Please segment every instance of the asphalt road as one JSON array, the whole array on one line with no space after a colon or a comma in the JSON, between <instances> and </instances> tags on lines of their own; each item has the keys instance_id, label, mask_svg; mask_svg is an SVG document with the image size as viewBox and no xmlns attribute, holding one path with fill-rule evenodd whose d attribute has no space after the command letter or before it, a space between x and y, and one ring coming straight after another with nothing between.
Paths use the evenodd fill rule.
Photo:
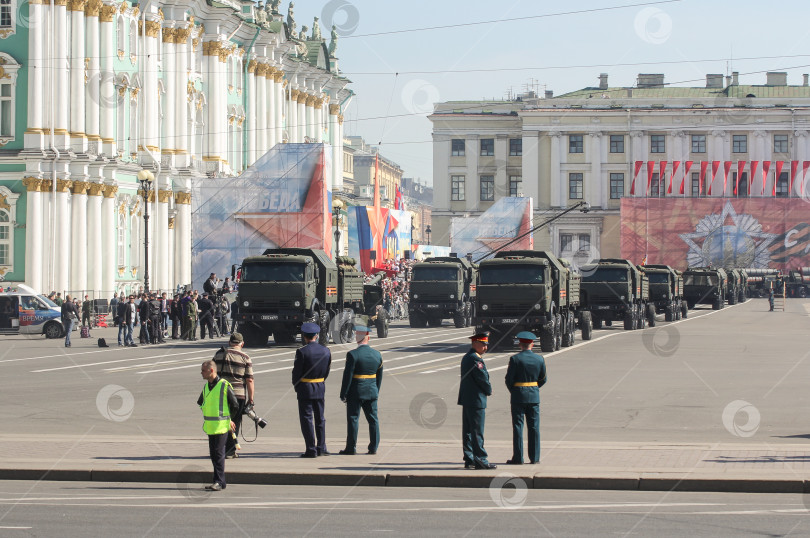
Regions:
<instances>
[{"instance_id":1,"label":"asphalt road","mask_svg":"<svg viewBox=\"0 0 810 538\"><path fill-rule=\"evenodd\" d=\"M638 331L624 331L618 326L596 331L592 341L546 355L549 382L542 390L542 439L577 441L706 442L764 441L776 444L810 438L808 416L810 367L807 342L809 300L788 300L788 312L767 312L767 301L760 299L718 311L706 309L691 311L688 319ZM200 437L200 415L195 402L203 383L198 370L202 360L211 357L224 340L122 348L117 347L114 329L93 330L93 340L81 340L76 333L72 349L40 337L3 337L0 341L0 368L5 382L0 397L6 417L3 424L20 433L43 433L144 436L165 435L188 438ZM395 322L387 339L372 339L372 344L383 352L385 373L379 405L383 439L456 441L460 433L460 409L456 404L460 357L468 348L469 329L455 329L447 322L440 328L410 329L405 322ZM295 397L290 379L295 346L272 347L250 350L256 371L257 411L271 423L261 436L300 437ZM503 380L510 351L485 356L495 391L487 411L486 439L510 440L509 398ZM332 449L339 449L345 434L344 409L337 396L346 353L353 345L333 345L332 373L327 382L327 434ZM102 335L113 347L99 350L94 343Z\"/></svg>"},{"instance_id":2,"label":"asphalt road","mask_svg":"<svg viewBox=\"0 0 810 538\"><path fill-rule=\"evenodd\" d=\"M483 536L689 536L694 538L725 536L800 536L810 534L807 495L533 490L511 487L479 489L370 488L279 486L238 486L212 495L178 486L130 483L34 482L17 481L0 484L0 535L12 537L39 536L79 537L178 536Z\"/></svg>"}]
</instances>

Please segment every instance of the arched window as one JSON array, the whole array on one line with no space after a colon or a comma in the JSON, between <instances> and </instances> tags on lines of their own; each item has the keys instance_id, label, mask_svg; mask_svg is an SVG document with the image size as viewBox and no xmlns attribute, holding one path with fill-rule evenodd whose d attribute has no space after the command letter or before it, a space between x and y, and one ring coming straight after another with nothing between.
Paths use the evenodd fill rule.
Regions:
<instances>
[{"instance_id":1,"label":"arched window","mask_svg":"<svg viewBox=\"0 0 810 538\"><path fill-rule=\"evenodd\" d=\"M0 210L0 266L8 266L12 265L12 256L13 230L9 212L5 210Z\"/></svg>"},{"instance_id":2,"label":"arched window","mask_svg":"<svg viewBox=\"0 0 810 538\"><path fill-rule=\"evenodd\" d=\"M234 85L236 89L237 93L241 94L242 90L243 74L243 62L242 57L236 56L235 63L235 81Z\"/></svg>"},{"instance_id":3,"label":"arched window","mask_svg":"<svg viewBox=\"0 0 810 538\"><path fill-rule=\"evenodd\" d=\"M119 15L117 18L117 34L116 38L117 42L117 49L120 53L121 57L125 52L125 48L127 41L127 26L125 20L123 16Z\"/></svg>"},{"instance_id":4,"label":"arched window","mask_svg":"<svg viewBox=\"0 0 810 538\"><path fill-rule=\"evenodd\" d=\"M125 127L126 123L126 92L119 92L116 104L116 120L117 124L116 129L116 145L118 152L122 155L128 151L128 148L126 144L126 131Z\"/></svg>"},{"instance_id":5,"label":"arched window","mask_svg":"<svg viewBox=\"0 0 810 538\"><path fill-rule=\"evenodd\" d=\"M137 47L137 23L134 19L130 21L129 30L129 51L130 57L134 60L138 52Z\"/></svg>"},{"instance_id":6,"label":"arched window","mask_svg":"<svg viewBox=\"0 0 810 538\"><path fill-rule=\"evenodd\" d=\"M126 218L124 213L119 213L118 217L117 236L117 267L124 267L126 263Z\"/></svg>"}]
</instances>

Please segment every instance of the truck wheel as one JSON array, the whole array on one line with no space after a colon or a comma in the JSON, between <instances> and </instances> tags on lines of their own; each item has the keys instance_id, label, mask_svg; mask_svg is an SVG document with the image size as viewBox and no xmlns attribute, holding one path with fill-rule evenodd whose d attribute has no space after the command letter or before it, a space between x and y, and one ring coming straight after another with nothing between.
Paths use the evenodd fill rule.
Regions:
<instances>
[{"instance_id":1,"label":"truck wheel","mask_svg":"<svg viewBox=\"0 0 810 538\"><path fill-rule=\"evenodd\" d=\"M466 317L464 313L464 309L462 306L461 312L457 312L453 317L453 323L456 328L464 328L466 324Z\"/></svg>"},{"instance_id":2,"label":"truck wheel","mask_svg":"<svg viewBox=\"0 0 810 538\"><path fill-rule=\"evenodd\" d=\"M807 294L807 292L806 288L802 287L799 290L799 296L802 298L806 298Z\"/></svg>"},{"instance_id":3,"label":"truck wheel","mask_svg":"<svg viewBox=\"0 0 810 538\"><path fill-rule=\"evenodd\" d=\"M555 321L555 329L554 350L557 351L561 350L562 338L563 324L561 315L557 314Z\"/></svg>"},{"instance_id":4,"label":"truck wheel","mask_svg":"<svg viewBox=\"0 0 810 538\"><path fill-rule=\"evenodd\" d=\"M688 308L687 304L683 303L681 305L681 315L682 319L687 319L688 315Z\"/></svg>"},{"instance_id":5,"label":"truck wheel","mask_svg":"<svg viewBox=\"0 0 810 538\"><path fill-rule=\"evenodd\" d=\"M355 338L354 335L354 326L352 320L345 320L340 327L338 334L339 339L341 344L348 344L353 342Z\"/></svg>"},{"instance_id":6,"label":"truck wheel","mask_svg":"<svg viewBox=\"0 0 810 538\"><path fill-rule=\"evenodd\" d=\"M603 321L600 317L595 317L593 320L593 328L597 330L602 329L603 325Z\"/></svg>"},{"instance_id":7,"label":"truck wheel","mask_svg":"<svg viewBox=\"0 0 810 538\"><path fill-rule=\"evenodd\" d=\"M656 323L656 311L654 305L648 303L646 306L646 317L649 327L655 327Z\"/></svg>"},{"instance_id":8,"label":"truck wheel","mask_svg":"<svg viewBox=\"0 0 810 538\"><path fill-rule=\"evenodd\" d=\"M592 332L593 330L591 314L590 312L582 312L580 318L580 323L581 333L583 341L587 341L592 339Z\"/></svg>"},{"instance_id":9,"label":"truck wheel","mask_svg":"<svg viewBox=\"0 0 810 538\"><path fill-rule=\"evenodd\" d=\"M543 352L553 352L555 340L554 329L550 330L542 329L540 336L540 347Z\"/></svg>"},{"instance_id":10,"label":"truck wheel","mask_svg":"<svg viewBox=\"0 0 810 538\"><path fill-rule=\"evenodd\" d=\"M722 308L721 303L721 299L717 298L719 299L715 299L712 305L712 309L715 310L720 310L718 309Z\"/></svg>"},{"instance_id":11,"label":"truck wheel","mask_svg":"<svg viewBox=\"0 0 810 538\"><path fill-rule=\"evenodd\" d=\"M466 317L465 326L469 328L472 324L473 312L473 307L472 303L466 303L466 307L465 308L467 316Z\"/></svg>"},{"instance_id":12,"label":"truck wheel","mask_svg":"<svg viewBox=\"0 0 810 538\"><path fill-rule=\"evenodd\" d=\"M321 345L327 345L329 342L329 331L330 315L328 311L321 311L319 315L319 325L320 329L318 341Z\"/></svg>"},{"instance_id":13,"label":"truck wheel","mask_svg":"<svg viewBox=\"0 0 810 538\"><path fill-rule=\"evenodd\" d=\"M674 321L675 317L674 313L674 309L672 305L666 307L665 314L665 321L670 322Z\"/></svg>"},{"instance_id":14,"label":"truck wheel","mask_svg":"<svg viewBox=\"0 0 810 538\"><path fill-rule=\"evenodd\" d=\"M377 335L378 338L388 338L388 324L387 319L382 316L379 316L376 321Z\"/></svg>"},{"instance_id":15,"label":"truck wheel","mask_svg":"<svg viewBox=\"0 0 810 538\"><path fill-rule=\"evenodd\" d=\"M730 294L729 300L727 304L732 305L736 304L736 292L732 290L732 291Z\"/></svg>"},{"instance_id":16,"label":"truck wheel","mask_svg":"<svg viewBox=\"0 0 810 538\"><path fill-rule=\"evenodd\" d=\"M604 321L606 327L612 327L612 320L608 319Z\"/></svg>"},{"instance_id":17,"label":"truck wheel","mask_svg":"<svg viewBox=\"0 0 810 538\"><path fill-rule=\"evenodd\" d=\"M60 338L64 336L65 330L58 322L52 321L47 324L44 328L43 332L48 339L53 339Z\"/></svg>"},{"instance_id":18,"label":"truck wheel","mask_svg":"<svg viewBox=\"0 0 810 538\"><path fill-rule=\"evenodd\" d=\"M421 328L422 324L421 315L417 312L413 312L409 314L409 326L412 328Z\"/></svg>"},{"instance_id":19,"label":"truck wheel","mask_svg":"<svg viewBox=\"0 0 810 538\"><path fill-rule=\"evenodd\" d=\"M566 317L565 327L562 338L562 347L571 347L574 342L575 335L573 314L569 312Z\"/></svg>"}]
</instances>

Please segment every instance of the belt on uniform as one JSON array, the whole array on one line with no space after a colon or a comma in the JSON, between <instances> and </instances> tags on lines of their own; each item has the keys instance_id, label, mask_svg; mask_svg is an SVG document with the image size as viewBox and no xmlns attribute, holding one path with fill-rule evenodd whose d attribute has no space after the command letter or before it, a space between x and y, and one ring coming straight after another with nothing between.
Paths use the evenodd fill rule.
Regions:
<instances>
[{"instance_id":1,"label":"belt on uniform","mask_svg":"<svg viewBox=\"0 0 810 538\"><path fill-rule=\"evenodd\" d=\"M534 387L538 386L538 382L518 382L513 384L514 387Z\"/></svg>"},{"instance_id":2,"label":"belt on uniform","mask_svg":"<svg viewBox=\"0 0 810 538\"><path fill-rule=\"evenodd\" d=\"M326 378L302 378L301 377L300 382L305 383L317 383L324 382Z\"/></svg>"},{"instance_id":3,"label":"belt on uniform","mask_svg":"<svg viewBox=\"0 0 810 538\"><path fill-rule=\"evenodd\" d=\"M353 378L356 379L374 379L376 378L376 374L372 374L370 375L353 375Z\"/></svg>"}]
</instances>

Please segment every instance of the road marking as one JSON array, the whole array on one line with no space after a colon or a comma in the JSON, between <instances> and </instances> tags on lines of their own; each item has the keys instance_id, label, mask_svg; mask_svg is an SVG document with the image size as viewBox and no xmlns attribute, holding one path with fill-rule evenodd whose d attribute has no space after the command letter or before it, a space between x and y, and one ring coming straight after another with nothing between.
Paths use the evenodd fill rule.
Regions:
<instances>
[{"instance_id":1,"label":"road marking","mask_svg":"<svg viewBox=\"0 0 810 538\"><path fill-rule=\"evenodd\" d=\"M150 358L148 357L136 357L138 358L122 359L84 364L65 366L31 371L31 373L39 373L86 367L134 361L140 361ZM187 355L193 353L199 353L206 350L198 349L197 350L179 353L169 353L152 357L153 358L167 357L181 355Z\"/></svg>"}]
</instances>

